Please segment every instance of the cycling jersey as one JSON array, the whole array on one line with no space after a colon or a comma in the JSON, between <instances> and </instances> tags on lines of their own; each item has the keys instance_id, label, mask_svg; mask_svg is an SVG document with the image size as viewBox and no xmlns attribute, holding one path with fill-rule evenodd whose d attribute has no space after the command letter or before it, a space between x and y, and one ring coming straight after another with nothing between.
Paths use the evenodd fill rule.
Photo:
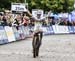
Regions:
<instances>
[{"instance_id":1,"label":"cycling jersey","mask_svg":"<svg viewBox=\"0 0 75 61\"><path fill-rule=\"evenodd\" d=\"M34 31L35 32L42 31L42 24L38 22L35 22Z\"/></svg>"},{"instance_id":2,"label":"cycling jersey","mask_svg":"<svg viewBox=\"0 0 75 61\"><path fill-rule=\"evenodd\" d=\"M44 18L44 17L40 19L35 18L35 22L34 31L35 32L43 31L42 26L42 21Z\"/></svg>"}]
</instances>

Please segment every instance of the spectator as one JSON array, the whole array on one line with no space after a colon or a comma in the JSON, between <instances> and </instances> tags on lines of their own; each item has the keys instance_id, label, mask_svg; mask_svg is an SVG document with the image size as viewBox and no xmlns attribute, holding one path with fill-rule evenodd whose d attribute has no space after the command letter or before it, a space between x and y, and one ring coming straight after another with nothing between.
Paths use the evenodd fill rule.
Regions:
<instances>
[{"instance_id":1,"label":"spectator","mask_svg":"<svg viewBox=\"0 0 75 61\"><path fill-rule=\"evenodd\" d=\"M28 16L24 16L22 22L23 25L26 26L29 24L29 17Z\"/></svg>"},{"instance_id":2,"label":"spectator","mask_svg":"<svg viewBox=\"0 0 75 61\"><path fill-rule=\"evenodd\" d=\"M34 18L30 18L29 25L30 27L34 26L34 20L35 22Z\"/></svg>"},{"instance_id":3,"label":"spectator","mask_svg":"<svg viewBox=\"0 0 75 61\"><path fill-rule=\"evenodd\" d=\"M2 19L3 23L1 24L4 26L8 26L7 20L5 14Z\"/></svg>"},{"instance_id":4,"label":"spectator","mask_svg":"<svg viewBox=\"0 0 75 61\"><path fill-rule=\"evenodd\" d=\"M50 26L55 25L54 18L55 17L48 17L49 24Z\"/></svg>"},{"instance_id":5,"label":"spectator","mask_svg":"<svg viewBox=\"0 0 75 61\"><path fill-rule=\"evenodd\" d=\"M0 13L0 25L2 25L3 21L2 22L3 15L4 14Z\"/></svg>"},{"instance_id":6,"label":"spectator","mask_svg":"<svg viewBox=\"0 0 75 61\"><path fill-rule=\"evenodd\" d=\"M19 29L19 25L20 25L22 20L21 19L21 15L18 14L12 24L12 26L16 26L17 30Z\"/></svg>"}]
</instances>

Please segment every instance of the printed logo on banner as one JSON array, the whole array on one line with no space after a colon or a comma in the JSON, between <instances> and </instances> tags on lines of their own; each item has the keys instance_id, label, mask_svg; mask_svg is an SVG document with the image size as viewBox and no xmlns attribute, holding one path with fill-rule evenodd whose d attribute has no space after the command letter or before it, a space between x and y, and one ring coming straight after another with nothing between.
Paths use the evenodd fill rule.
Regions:
<instances>
[{"instance_id":1,"label":"printed logo on banner","mask_svg":"<svg viewBox=\"0 0 75 61\"><path fill-rule=\"evenodd\" d=\"M24 33L22 27L23 26L20 26L18 32L20 36L20 39L24 39L25 38Z\"/></svg>"},{"instance_id":2,"label":"printed logo on banner","mask_svg":"<svg viewBox=\"0 0 75 61\"><path fill-rule=\"evenodd\" d=\"M31 38L32 36L34 31L34 27L33 26L29 26L29 34Z\"/></svg>"},{"instance_id":3,"label":"printed logo on banner","mask_svg":"<svg viewBox=\"0 0 75 61\"><path fill-rule=\"evenodd\" d=\"M22 31L24 39L26 38L26 34L25 27L24 26L20 26L22 27Z\"/></svg>"},{"instance_id":4,"label":"printed logo on banner","mask_svg":"<svg viewBox=\"0 0 75 61\"><path fill-rule=\"evenodd\" d=\"M46 27L42 27L43 31L44 36L45 35L49 35L54 33L52 26L48 26Z\"/></svg>"},{"instance_id":5,"label":"printed logo on banner","mask_svg":"<svg viewBox=\"0 0 75 61\"><path fill-rule=\"evenodd\" d=\"M12 3L11 6L11 10L13 11L17 11L26 12L27 11L26 6L24 3Z\"/></svg>"},{"instance_id":6,"label":"printed logo on banner","mask_svg":"<svg viewBox=\"0 0 75 61\"><path fill-rule=\"evenodd\" d=\"M75 26L73 26L74 30L73 34L74 32L75 34Z\"/></svg>"},{"instance_id":7,"label":"printed logo on banner","mask_svg":"<svg viewBox=\"0 0 75 61\"><path fill-rule=\"evenodd\" d=\"M26 37L30 37L29 27L25 27L25 31Z\"/></svg>"},{"instance_id":8,"label":"printed logo on banner","mask_svg":"<svg viewBox=\"0 0 75 61\"><path fill-rule=\"evenodd\" d=\"M3 26L0 26L0 44L3 44L8 43L8 39L5 31Z\"/></svg>"},{"instance_id":9,"label":"printed logo on banner","mask_svg":"<svg viewBox=\"0 0 75 61\"><path fill-rule=\"evenodd\" d=\"M54 33L53 30L52 26L48 26L50 27L46 27L47 31L47 34L53 34Z\"/></svg>"},{"instance_id":10,"label":"printed logo on banner","mask_svg":"<svg viewBox=\"0 0 75 61\"><path fill-rule=\"evenodd\" d=\"M51 33L54 33L52 25L51 27L50 25L49 29Z\"/></svg>"},{"instance_id":11,"label":"printed logo on banner","mask_svg":"<svg viewBox=\"0 0 75 61\"><path fill-rule=\"evenodd\" d=\"M15 28L17 27L12 27L13 29L16 40L20 40L20 37L17 29Z\"/></svg>"},{"instance_id":12,"label":"printed logo on banner","mask_svg":"<svg viewBox=\"0 0 75 61\"><path fill-rule=\"evenodd\" d=\"M53 30L55 34L59 31L57 29L58 25L54 26L56 25L52 25Z\"/></svg>"},{"instance_id":13,"label":"printed logo on banner","mask_svg":"<svg viewBox=\"0 0 75 61\"><path fill-rule=\"evenodd\" d=\"M64 26L54 25L53 28L55 34L67 33L69 33L68 26Z\"/></svg>"},{"instance_id":14,"label":"printed logo on banner","mask_svg":"<svg viewBox=\"0 0 75 61\"><path fill-rule=\"evenodd\" d=\"M43 33L45 36L47 34L47 30L46 27L42 27Z\"/></svg>"},{"instance_id":15,"label":"printed logo on banner","mask_svg":"<svg viewBox=\"0 0 75 61\"><path fill-rule=\"evenodd\" d=\"M59 26L59 32L62 33L69 33L68 26Z\"/></svg>"},{"instance_id":16,"label":"printed logo on banner","mask_svg":"<svg viewBox=\"0 0 75 61\"><path fill-rule=\"evenodd\" d=\"M12 27L6 26L4 27L8 38L9 43L10 42L15 41L15 37Z\"/></svg>"},{"instance_id":17,"label":"printed logo on banner","mask_svg":"<svg viewBox=\"0 0 75 61\"><path fill-rule=\"evenodd\" d=\"M69 33L74 33L74 27L72 26L68 26Z\"/></svg>"},{"instance_id":18,"label":"printed logo on banner","mask_svg":"<svg viewBox=\"0 0 75 61\"><path fill-rule=\"evenodd\" d=\"M40 9L33 9L32 12L33 17L35 17L37 19L42 19L44 15L43 16L44 11Z\"/></svg>"}]
</instances>

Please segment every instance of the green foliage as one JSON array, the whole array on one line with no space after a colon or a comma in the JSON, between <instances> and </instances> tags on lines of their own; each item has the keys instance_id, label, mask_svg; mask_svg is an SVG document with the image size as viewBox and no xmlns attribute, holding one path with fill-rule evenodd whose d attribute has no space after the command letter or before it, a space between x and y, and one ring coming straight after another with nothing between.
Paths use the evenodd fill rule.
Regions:
<instances>
[{"instance_id":1,"label":"green foliage","mask_svg":"<svg viewBox=\"0 0 75 61\"><path fill-rule=\"evenodd\" d=\"M27 0L29 10L36 9L42 9L46 11L53 10L51 11L58 12L69 12L73 10L74 8L73 9L74 4L74 0ZM9 9L11 6L12 1L13 2L24 3L25 0L0 0L0 9L5 8L5 9Z\"/></svg>"},{"instance_id":2,"label":"green foliage","mask_svg":"<svg viewBox=\"0 0 75 61\"><path fill-rule=\"evenodd\" d=\"M29 4L29 9L34 9L34 8L38 9L36 8L42 9L46 11L53 10L51 11L58 12L69 12L73 10L74 0L27 0L27 1Z\"/></svg>"}]
</instances>

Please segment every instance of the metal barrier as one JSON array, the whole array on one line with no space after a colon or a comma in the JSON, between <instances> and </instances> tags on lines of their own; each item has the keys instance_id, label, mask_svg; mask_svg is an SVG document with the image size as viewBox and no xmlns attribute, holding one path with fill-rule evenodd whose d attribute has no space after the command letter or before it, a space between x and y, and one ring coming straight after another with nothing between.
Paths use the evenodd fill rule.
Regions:
<instances>
[{"instance_id":1,"label":"metal barrier","mask_svg":"<svg viewBox=\"0 0 75 61\"><path fill-rule=\"evenodd\" d=\"M0 26L0 44L3 44L15 41L19 40L23 40L24 39L32 36L32 32L31 32L34 28L35 27L30 27L26 26L28 27L20 26L19 25L18 29L15 27L14 27L4 26L6 27ZM75 32L75 26L64 26L55 25L51 26L43 27L42 26L43 32L44 35L57 34L74 34Z\"/></svg>"}]
</instances>

